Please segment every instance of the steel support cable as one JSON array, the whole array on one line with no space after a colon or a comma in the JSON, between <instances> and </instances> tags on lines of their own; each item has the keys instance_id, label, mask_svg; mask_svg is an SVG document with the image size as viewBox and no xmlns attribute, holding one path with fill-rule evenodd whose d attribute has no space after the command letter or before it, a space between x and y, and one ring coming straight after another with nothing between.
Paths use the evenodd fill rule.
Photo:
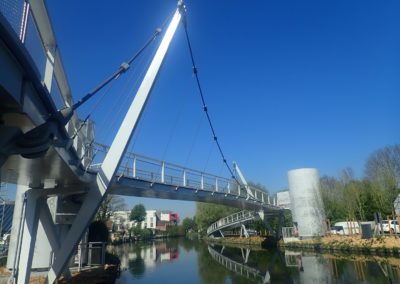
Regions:
<instances>
[{"instance_id":1,"label":"steel support cable","mask_svg":"<svg viewBox=\"0 0 400 284\"><path fill-rule=\"evenodd\" d=\"M136 89L140 79L142 79L145 75L146 70L148 69L154 56L156 52L157 48L155 48L152 53L152 56L150 57L149 58L141 72L134 83L131 89L128 93L132 92ZM134 149L142 131L143 127L143 123L139 122L136 131L135 129L135 134L132 138L130 142L130 144L128 148L128 152L133 153ZM148 113L147 108L144 109L140 122L141 121L145 121ZM126 168L128 168L129 158L126 158L125 167ZM126 96L124 103L124 106L129 97L130 96ZM148 101L148 105L150 105L152 97L150 97ZM115 123L115 118L114 121Z\"/></svg>"},{"instance_id":2,"label":"steel support cable","mask_svg":"<svg viewBox=\"0 0 400 284\"><path fill-rule=\"evenodd\" d=\"M161 160L164 160L169 149L169 146L171 142L172 138L175 133L178 123L180 120L182 116L183 109L187 102L187 96L184 96L184 99L180 101L179 109L174 121L172 128L172 130L170 131L166 146Z\"/></svg>"},{"instance_id":3,"label":"steel support cable","mask_svg":"<svg viewBox=\"0 0 400 284\"><path fill-rule=\"evenodd\" d=\"M124 73L129 69L131 64L136 60L157 37L161 33L162 29L158 27L153 34L147 41L143 47L132 57L126 62L122 63L117 71L116 71L87 94L72 106L69 111L68 115L72 116L73 111L74 111L86 102L96 94L107 85L120 77L120 75ZM74 139L87 121L91 115L90 111L84 120L84 121L75 132L71 138ZM105 94L109 91L110 87L103 94L102 98L97 101L94 106L93 110L98 106L99 102L103 99Z\"/></svg>"},{"instance_id":4,"label":"steel support cable","mask_svg":"<svg viewBox=\"0 0 400 284\"><path fill-rule=\"evenodd\" d=\"M127 79L121 90L117 95L118 99L114 100L113 105L109 107L107 113L103 117L102 122L101 120L101 125L106 125L102 134L102 138L113 129L115 125L117 120L122 112L123 107L127 106L128 99L129 99L134 89L134 87L127 91L131 81L133 80L136 73L138 73L137 78L132 86L136 86L139 80L144 74L144 70L135 73L135 71L139 70L144 60L143 56L139 58L139 62L135 65L135 69L131 71L131 75ZM112 117L111 123L106 123L108 118ZM115 114L111 115L113 111ZM121 97L121 94L125 94Z\"/></svg>"},{"instance_id":5,"label":"steel support cable","mask_svg":"<svg viewBox=\"0 0 400 284\"><path fill-rule=\"evenodd\" d=\"M114 84L115 80L113 80L113 83L109 84L103 93L99 96L97 100L92 107L83 121L75 132L71 138L74 139L78 134L86 123L93 113L98 107L110 90L113 85Z\"/></svg>"},{"instance_id":6,"label":"steel support cable","mask_svg":"<svg viewBox=\"0 0 400 284\"><path fill-rule=\"evenodd\" d=\"M123 62L117 70L106 79L97 86L74 104L72 106L61 109L59 112L63 118L65 124L67 124L73 115L74 111L86 102L113 80L118 78L130 68L130 66L142 53L161 33L167 23L168 19L172 17L172 12L162 24L161 28L157 28L151 37L147 41L141 49L126 62Z\"/></svg>"},{"instance_id":7,"label":"steel support cable","mask_svg":"<svg viewBox=\"0 0 400 284\"><path fill-rule=\"evenodd\" d=\"M146 110L149 108L145 108L143 112L142 117L138 124L137 129L134 136L132 139L130 147L130 152L133 152L136 144L138 140L138 137L140 137L140 134L143 128L143 123L141 123L141 121L145 121L148 112ZM146 68L143 68L143 69L139 75L132 88L130 92L132 92L136 89L134 86L139 84L139 79L144 78L146 70L148 69L155 54L157 50L157 48L155 48L152 53L152 55L148 60L146 64L145 63ZM149 105L151 104L152 96L150 96L147 104Z\"/></svg>"},{"instance_id":8,"label":"steel support cable","mask_svg":"<svg viewBox=\"0 0 400 284\"><path fill-rule=\"evenodd\" d=\"M174 13L174 11L172 11L165 19L162 24L160 28L156 29L155 33L152 38L148 40L143 48L134 56L133 55L132 59L127 63L130 64L142 53L149 47L152 42L154 42L158 35L162 34L161 33L164 29L168 22L172 17ZM110 131L112 126L114 126L119 115L122 110L123 106L125 106L125 103L128 101L129 95L135 88L136 87L132 87L131 91L127 92L123 100L123 102L119 107L117 112L118 114L113 116L113 118L112 123L108 124L107 123L109 132ZM144 68L132 86L136 86L139 80L139 79L143 77L145 72ZM132 76L127 79L122 92L126 91L128 87L128 84L133 77L133 73L132 72ZM143 57L141 57L141 61L136 65L140 65L143 61ZM146 64L147 68L150 64L151 60L149 59L147 65ZM109 110L108 114L110 114L110 110L114 110L114 108L109 108ZM153 50L153 54L155 54L155 50ZM104 117L104 118L108 117L108 115Z\"/></svg>"},{"instance_id":9,"label":"steel support cable","mask_svg":"<svg viewBox=\"0 0 400 284\"><path fill-rule=\"evenodd\" d=\"M223 162L226 166L232 178L236 180L239 183L234 174L226 159L223 151L219 142L211 119L208 110L203 93L198 74L198 71L195 62L192 48L189 36L187 29L187 20L186 17L183 21L183 24L186 38L189 50L191 60L193 73L195 76L197 85L203 106L203 110L205 113L215 142L218 148L220 154L222 158Z\"/></svg>"},{"instance_id":10,"label":"steel support cable","mask_svg":"<svg viewBox=\"0 0 400 284\"><path fill-rule=\"evenodd\" d=\"M212 143L211 142L210 147L207 157L206 162L203 168L203 173L205 172L208 166L209 161L211 157L212 151L213 153L214 145L216 144Z\"/></svg>"},{"instance_id":11,"label":"steel support cable","mask_svg":"<svg viewBox=\"0 0 400 284\"><path fill-rule=\"evenodd\" d=\"M138 140L138 136L139 138L143 128L143 123L138 123L137 128L136 128L134 137L131 138L130 144L128 148L128 152L133 153L137 142ZM146 119L148 111L147 113L146 109L145 109L142 114L141 121L143 121ZM129 166L128 165L129 159L127 158L126 160L125 167ZM150 103L151 98L150 96L148 103Z\"/></svg>"},{"instance_id":12,"label":"steel support cable","mask_svg":"<svg viewBox=\"0 0 400 284\"><path fill-rule=\"evenodd\" d=\"M185 161L184 166L186 168L192 153L197 140L198 135L204 118L204 116L201 116L197 124L197 125L196 129L195 134L192 141L191 146L188 153Z\"/></svg>"},{"instance_id":13,"label":"steel support cable","mask_svg":"<svg viewBox=\"0 0 400 284\"><path fill-rule=\"evenodd\" d=\"M77 102L71 107L73 111L75 110L92 97L105 86L113 80L119 78L119 76L127 71L130 67L134 60L136 60L142 53L155 39L161 32L161 28L158 28L151 37L147 41L143 47L131 58L127 62L123 62L120 66L118 70L116 71L105 80L102 82L96 87Z\"/></svg>"},{"instance_id":14,"label":"steel support cable","mask_svg":"<svg viewBox=\"0 0 400 284\"><path fill-rule=\"evenodd\" d=\"M126 103L130 93L132 92L133 88L132 89L132 90L128 92L123 92L126 91L128 87L128 83L132 80L135 74L135 72L142 63L144 59L142 56L139 60L138 64L135 65L135 68L129 77L126 81L124 86L121 92L116 96L120 97L119 95L123 93L125 93L124 99L123 97L123 103L119 106L117 110L113 116L111 123L106 123L106 128L101 128L103 129L100 134L99 137L100 142L108 132L109 133L113 127L116 123L117 118L119 117L122 111L122 107L126 105L124 104ZM120 99L119 100L115 100L113 106L108 109L107 114L103 116L103 120L101 121L101 125L105 124L106 120L111 114L112 111L114 111L117 104ZM89 164L86 168L87 171L92 164L99 151L97 148ZM143 75L144 71L142 70L138 77L139 78ZM90 144L92 145L94 141L93 139ZM138 78L135 83L135 85L137 84Z\"/></svg>"}]
</instances>

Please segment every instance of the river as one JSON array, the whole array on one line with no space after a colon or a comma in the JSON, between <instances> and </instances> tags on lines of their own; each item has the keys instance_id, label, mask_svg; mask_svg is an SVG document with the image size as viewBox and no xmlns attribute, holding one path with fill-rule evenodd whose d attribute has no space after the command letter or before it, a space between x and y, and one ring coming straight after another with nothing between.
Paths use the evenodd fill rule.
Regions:
<instances>
[{"instance_id":1,"label":"river","mask_svg":"<svg viewBox=\"0 0 400 284\"><path fill-rule=\"evenodd\" d=\"M400 283L400 259L392 257L366 256L351 256L289 251L255 249L251 249L208 244L202 241L192 240L183 238L136 244L127 244L110 247L110 251L118 255L121 260L121 274L116 283L160 283L164 284L173 283L204 283L208 284L229 283L350 283Z\"/></svg>"}]
</instances>

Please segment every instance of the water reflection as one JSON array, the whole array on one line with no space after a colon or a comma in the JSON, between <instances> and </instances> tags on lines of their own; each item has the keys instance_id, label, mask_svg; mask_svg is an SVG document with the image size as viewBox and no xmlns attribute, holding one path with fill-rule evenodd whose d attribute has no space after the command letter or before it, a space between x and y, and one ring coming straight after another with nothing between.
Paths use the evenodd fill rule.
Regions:
<instances>
[{"instance_id":1,"label":"water reflection","mask_svg":"<svg viewBox=\"0 0 400 284\"><path fill-rule=\"evenodd\" d=\"M200 241L193 241L185 239L175 239L144 244L135 244L112 247L113 252L120 256L122 274L117 283L192 283L231 283L235 284L248 283L366 283L400 283L400 259L392 257L364 256L352 256L290 251L268 250L233 247L218 245L210 245Z\"/></svg>"},{"instance_id":2,"label":"water reflection","mask_svg":"<svg viewBox=\"0 0 400 284\"><path fill-rule=\"evenodd\" d=\"M132 275L133 278L141 278L145 273L146 269L154 269L158 265L164 262L170 262L175 260L179 258L179 252L178 247L176 244L164 242L151 242L153 243L139 244L128 244L121 246L116 246L112 248L112 252L120 257L121 263L120 267L122 271L128 270Z\"/></svg>"}]
</instances>

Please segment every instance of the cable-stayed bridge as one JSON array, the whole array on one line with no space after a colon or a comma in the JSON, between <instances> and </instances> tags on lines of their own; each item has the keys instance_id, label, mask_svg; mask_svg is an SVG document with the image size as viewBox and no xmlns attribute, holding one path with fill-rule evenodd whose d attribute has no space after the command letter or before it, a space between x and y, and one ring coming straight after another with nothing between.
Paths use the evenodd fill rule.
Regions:
<instances>
[{"instance_id":1,"label":"cable-stayed bridge","mask_svg":"<svg viewBox=\"0 0 400 284\"><path fill-rule=\"evenodd\" d=\"M235 176L228 164L209 115L202 91L186 26L185 5L180 1L165 31L157 30L137 53L108 78L77 102L73 100L54 32L44 1L6 0L0 4L0 158L1 176L3 180L17 184L16 204L14 214L13 238L10 245L9 262L13 272L12 279L18 283L28 283L31 269L39 260L34 258L35 247L40 243L47 243L53 251L47 281L51 284L62 272L67 277L69 272L67 264L76 246L101 203L107 194L199 201L222 204L280 215L281 209L274 205L267 193L247 185L245 181ZM205 114L220 155L230 174L229 179L133 153L129 146L175 32L179 24L183 23L193 65L193 70L201 97ZM94 126L90 119L91 112L82 120L78 118L76 110L110 83L123 75L155 38L162 35L162 39L111 146L100 145L95 142ZM65 204L73 208L73 214L62 222L57 217ZM45 239L37 240L38 230L44 230Z\"/></svg>"}]
</instances>

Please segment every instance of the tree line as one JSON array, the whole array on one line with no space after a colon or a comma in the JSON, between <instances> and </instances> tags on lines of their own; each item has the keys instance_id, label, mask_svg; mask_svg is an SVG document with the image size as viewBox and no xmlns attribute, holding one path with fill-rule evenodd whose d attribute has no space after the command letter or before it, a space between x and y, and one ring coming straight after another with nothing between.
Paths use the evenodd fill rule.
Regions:
<instances>
[{"instance_id":1,"label":"tree line","mask_svg":"<svg viewBox=\"0 0 400 284\"><path fill-rule=\"evenodd\" d=\"M326 216L332 223L337 221L353 219L361 221L374 220L375 213L380 213L385 220L387 215L396 216L394 202L400 192L400 144L397 144L384 147L373 152L366 161L365 166L365 175L360 179L355 178L352 170L349 168L344 169L338 177L323 176L320 180L321 190Z\"/></svg>"}]
</instances>

